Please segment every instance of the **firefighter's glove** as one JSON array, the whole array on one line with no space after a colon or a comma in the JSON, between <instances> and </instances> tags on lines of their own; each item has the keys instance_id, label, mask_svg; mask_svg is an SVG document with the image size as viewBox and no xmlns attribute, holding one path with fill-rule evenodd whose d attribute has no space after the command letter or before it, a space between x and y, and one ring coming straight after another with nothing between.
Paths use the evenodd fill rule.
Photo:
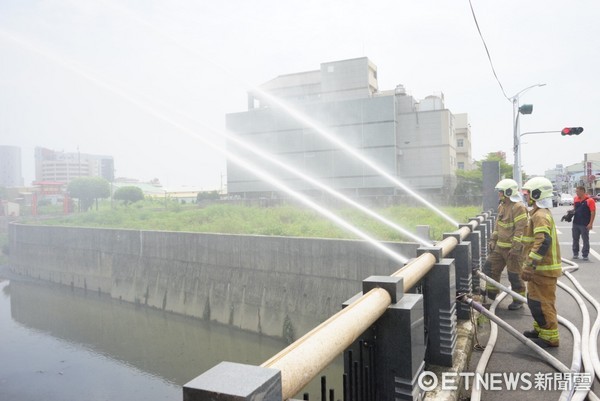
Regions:
<instances>
[{"instance_id":1,"label":"firefighter's glove","mask_svg":"<svg viewBox=\"0 0 600 401\"><path fill-rule=\"evenodd\" d=\"M533 269L529 268L526 268L521 272L521 276L520 276L523 281L530 281L533 279L533 275L534 275Z\"/></svg>"},{"instance_id":2,"label":"firefighter's glove","mask_svg":"<svg viewBox=\"0 0 600 401\"><path fill-rule=\"evenodd\" d=\"M523 269L521 275L521 279L524 281L531 281L533 278L534 271L536 267L535 263L530 261L523 266Z\"/></svg>"},{"instance_id":3,"label":"firefighter's glove","mask_svg":"<svg viewBox=\"0 0 600 401\"><path fill-rule=\"evenodd\" d=\"M489 241L488 245L489 253L490 253L495 249L496 245L495 241Z\"/></svg>"}]
</instances>

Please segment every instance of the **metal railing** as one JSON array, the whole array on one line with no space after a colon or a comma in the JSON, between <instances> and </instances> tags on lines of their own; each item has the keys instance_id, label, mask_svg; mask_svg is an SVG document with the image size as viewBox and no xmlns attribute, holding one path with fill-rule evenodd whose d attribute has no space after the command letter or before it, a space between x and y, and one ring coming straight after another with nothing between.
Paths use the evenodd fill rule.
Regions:
<instances>
[{"instance_id":1,"label":"metal railing","mask_svg":"<svg viewBox=\"0 0 600 401\"><path fill-rule=\"evenodd\" d=\"M363 294L339 312L332 316L283 350L260 365L260 368L272 369L274 378L280 380L280 394L277 388L268 390L276 392L270 397L261 397L261 399L288 399L294 396L352 344L383 315L393 302L393 294L387 289L376 287ZM435 251L440 252L442 257L450 255L459 243L470 236L473 231L491 215L484 213L466 224L462 224L460 228L435 245L431 253L426 250L390 276L398 278L402 285L403 293L407 293L421 281L439 261L439 255L435 255ZM204 377L200 376L184 386L184 401L207 399L199 389L206 383L215 383L215 379L223 370L211 372ZM215 391L221 393L216 387Z\"/></svg>"}]
</instances>

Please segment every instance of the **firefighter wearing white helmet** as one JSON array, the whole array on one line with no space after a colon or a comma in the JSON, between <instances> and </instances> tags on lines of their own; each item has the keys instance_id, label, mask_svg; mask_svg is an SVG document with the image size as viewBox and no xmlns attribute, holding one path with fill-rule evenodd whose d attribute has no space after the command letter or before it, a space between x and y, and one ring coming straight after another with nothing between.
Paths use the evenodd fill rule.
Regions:
<instances>
[{"instance_id":1,"label":"firefighter wearing white helmet","mask_svg":"<svg viewBox=\"0 0 600 401\"><path fill-rule=\"evenodd\" d=\"M524 332L525 336L531 339L542 347L557 347L559 343L559 337L556 306L556 287L558 277L562 274L560 249L554 220L549 209L552 205L552 183L544 177L536 177L529 180L523 187L523 194L531 209L528 223L523 240L525 245L523 271L521 277L527 282L528 304L534 319L533 330Z\"/></svg>"},{"instance_id":2,"label":"firefighter wearing white helmet","mask_svg":"<svg viewBox=\"0 0 600 401\"><path fill-rule=\"evenodd\" d=\"M523 247L522 238L527 224L528 214L527 209L520 196L517 182L511 179L503 179L494 187L498 192L499 197L498 216L489 242L490 252L488 259L484 266L484 273L499 282L505 266L507 267L508 277L513 291L525 297L525 282L520 278L523 260ZM498 289L488 282L486 286L486 294L491 300L495 299L498 293ZM513 302L508 306L508 310L518 310L523 306L521 301L513 298Z\"/></svg>"}]
</instances>

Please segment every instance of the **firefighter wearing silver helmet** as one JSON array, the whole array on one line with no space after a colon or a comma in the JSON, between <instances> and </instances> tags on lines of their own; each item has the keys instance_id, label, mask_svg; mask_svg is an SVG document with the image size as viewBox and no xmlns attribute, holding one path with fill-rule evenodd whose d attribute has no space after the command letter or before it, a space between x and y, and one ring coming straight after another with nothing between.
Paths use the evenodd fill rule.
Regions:
<instances>
[{"instance_id":1,"label":"firefighter wearing silver helmet","mask_svg":"<svg viewBox=\"0 0 600 401\"><path fill-rule=\"evenodd\" d=\"M502 179L495 188L499 196L498 216L489 242L490 252L488 259L484 267L484 272L493 279L499 282L505 266L507 267L508 277L513 291L525 296L525 282L520 278L523 260L523 246L522 239L527 223L528 214L527 209L520 196L517 182L511 179ZM491 284L486 283L486 294L491 300L495 299L499 290ZM517 310L522 308L522 302L513 298L513 302L508 306L508 310Z\"/></svg>"},{"instance_id":2,"label":"firefighter wearing silver helmet","mask_svg":"<svg viewBox=\"0 0 600 401\"><path fill-rule=\"evenodd\" d=\"M529 222L523 238L525 244L523 270L521 277L527 282L528 304L534 319L533 330L525 331L524 335L532 340L541 347L557 347L559 343L559 337L556 306L556 292L557 278L562 275L560 249L554 220L549 209L552 205L552 183L544 177L536 177L529 180L523 187L523 193L528 205L532 207L529 217Z\"/></svg>"}]
</instances>

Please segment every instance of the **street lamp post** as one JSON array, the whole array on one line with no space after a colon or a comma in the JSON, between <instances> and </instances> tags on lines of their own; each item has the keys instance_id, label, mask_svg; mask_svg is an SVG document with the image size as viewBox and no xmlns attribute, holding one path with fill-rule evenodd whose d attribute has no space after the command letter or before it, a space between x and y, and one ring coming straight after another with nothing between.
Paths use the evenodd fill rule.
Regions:
<instances>
[{"instance_id":1,"label":"street lamp post","mask_svg":"<svg viewBox=\"0 0 600 401\"><path fill-rule=\"evenodd\" d=\"M519 114L531 114L533 109L533 105L527 105L519 106L519 97L524 93L530 89L537 87L545 86L545 83L541 83L530 86L520 91L509 99L513 105L513 130L514 152L513 179L518 183L519 189L522 185L521 162L520 136Z\"/></svg>"}]
</instances>

